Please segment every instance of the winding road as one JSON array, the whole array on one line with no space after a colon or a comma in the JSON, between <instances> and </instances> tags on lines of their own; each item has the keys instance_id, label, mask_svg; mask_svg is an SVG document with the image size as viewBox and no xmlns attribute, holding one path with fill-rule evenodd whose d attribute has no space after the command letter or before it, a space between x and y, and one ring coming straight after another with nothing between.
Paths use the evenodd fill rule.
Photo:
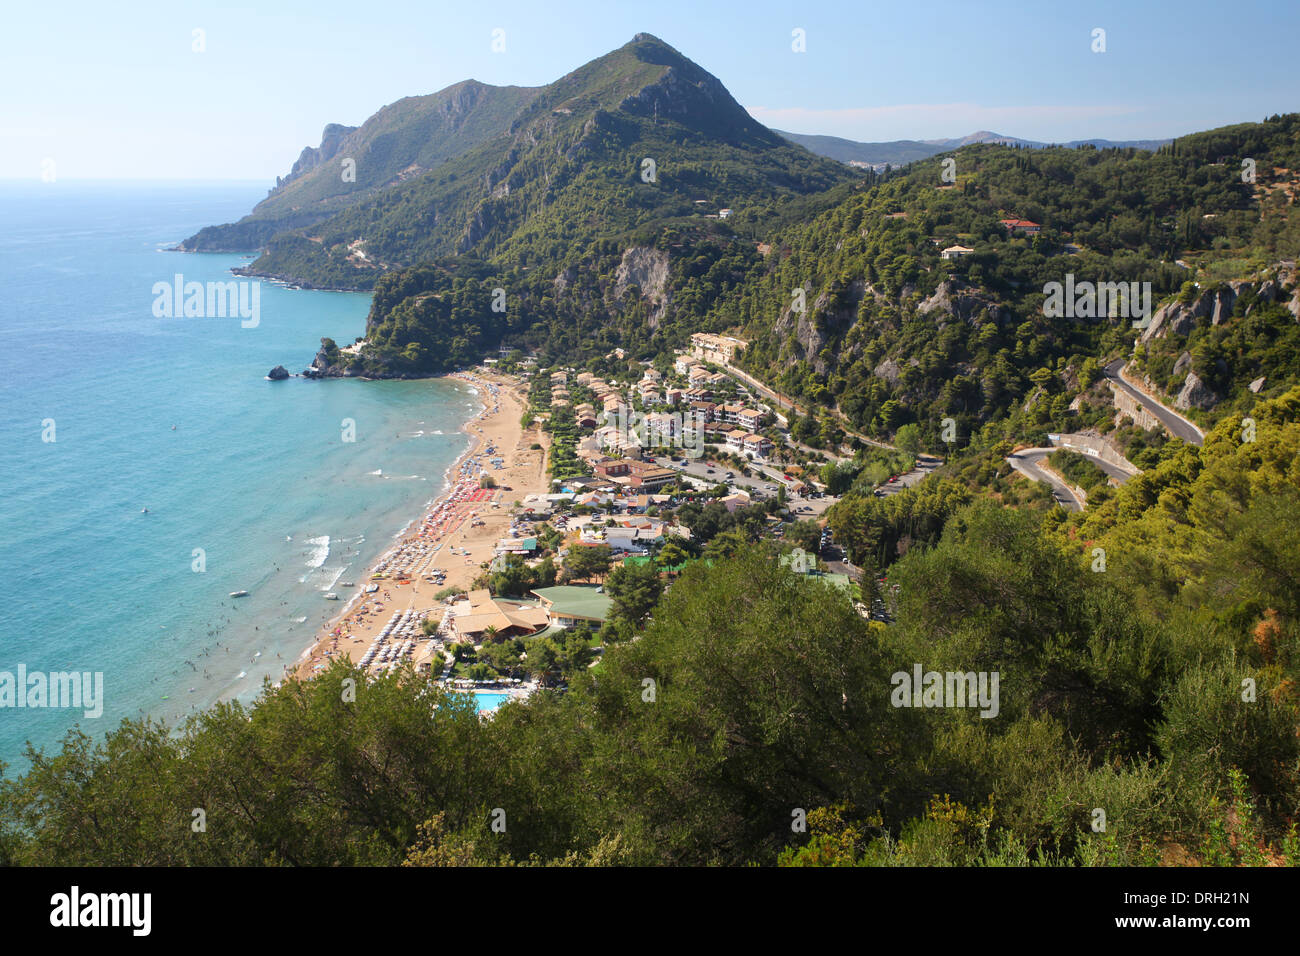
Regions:
<instances>
[{"instance_id":1,"label":"winding road","mask_svg":"<svg viewBox=\"0 0 1300 956\"><path fill-rule=\"evenodd\" d=\"M1127 362L1123 359L1116 359L1103 368L1103 375L1120 389L1137 401L1147 410L1156 417L1170 434L1198 447L1203 444L1204 434L1196 425L1175 411L1162 404L1155 398L1133 386L1123 378L1123 371Z\"/></svg>"},{"instance_id":2,"label":"winding road","mask_svg":"<svg viewBox=\"0 0 1300 956\"><path fill-rule=\"evenodd\" d=\"M1026 448L1014 453L1006 458L1014 469L1031 480L1047 483L1056 502L1070 511L1082 511L1084 506L1082 501L1078 498L1070 487L1053 473L1040 466L1041 461L1057 449L1053 447ZM1107 467L1108 463L1104 463L1098 459L1091 458L1098 466Z\"/></svg>"}]
</instances>

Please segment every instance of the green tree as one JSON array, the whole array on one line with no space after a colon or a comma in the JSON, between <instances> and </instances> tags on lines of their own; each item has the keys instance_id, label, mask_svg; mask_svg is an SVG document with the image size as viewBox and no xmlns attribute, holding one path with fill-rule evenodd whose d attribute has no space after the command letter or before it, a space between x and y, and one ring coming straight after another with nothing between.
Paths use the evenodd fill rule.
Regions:
<instances>
[{"instance_id":1,"label":"green tree","mask_svg":"<svg viewBox=\"0 0 1300 956\"><path fill-rule=\"evenodd\" d=\"M568 581L588 581L594 578L603 578L608 571L612 553L610 546L602 544L598 545L577 545L571 546L564 561L564 579Z\"/></svg>"}]
</instances>

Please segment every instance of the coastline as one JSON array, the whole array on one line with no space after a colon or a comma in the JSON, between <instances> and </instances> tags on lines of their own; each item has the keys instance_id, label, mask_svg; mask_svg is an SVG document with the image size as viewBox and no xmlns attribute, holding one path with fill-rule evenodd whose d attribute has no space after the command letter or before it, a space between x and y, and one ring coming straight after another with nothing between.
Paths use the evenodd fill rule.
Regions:
<instances>
[{"instance_id":1,"label":"coastline","mask_svg":"<svg viewBox=\"0 0 1300 956\"><path fill-rule=\"evenodd\" d=\"M445 472L444 489L405 526L357 585L356 591L339 613L326 622L292 665L286 665L284 678L307 679L341 655L358 664L371 649L385 643L381 635L393 635L388 656L366 662L371 670L402 659L442 668L441 652L433 662L435 646L419 629L419 620L426 615L440 623L444 605L434 596L448 588L467 590L482 571L481 564L494 558L496 542L508 533L516 500L549 489L545 474L546 436L536 424L524 429L520 423L528 402L519 381L480 369L441 376L473 387L484 407L460 427L471 439L469 446ZM498 487L480 490L479 479L490 475ZM436 582L429 577L436 569L445 574ZM380 586L373 595L365 592L372 584Z\"/></svg>"}]
</instances>

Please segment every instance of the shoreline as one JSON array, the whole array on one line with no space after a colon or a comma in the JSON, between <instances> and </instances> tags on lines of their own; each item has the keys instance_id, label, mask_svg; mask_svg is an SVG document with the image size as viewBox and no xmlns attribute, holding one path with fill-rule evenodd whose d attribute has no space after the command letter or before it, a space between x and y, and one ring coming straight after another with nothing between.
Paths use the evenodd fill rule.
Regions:
<instances>
[{"instance_id":1,"label":"shoreline","mask_svg":"<svg viewBox=\"0 0 1300 956\"><path fill-rule=\"evenodd\" d=\"M546 437L536 424L524 430L520 421L528 403L518 380L480 369L444 375L474 389L483 407L460 427L471 443L445 471L442 492L422 506L357 583L357 590L339 612L327 621L293 663L285 666L282 679L307 679L337 656L366 664L368 670L381 669L405 660L442 668L442 655L433 641L423 635L420 622L427 616L441 624L443 603L434 596L452 586L466 592L482 571L481 564L494 558L496 541L507 534L513 517L513 502L549 488L545 475ZM485 489L478 487L483 476L493 477L497 487ZM378 584L377 592L366 594L366 588ZM430 576L441 571L438 581Z\"/></svg>"}]
</instances>

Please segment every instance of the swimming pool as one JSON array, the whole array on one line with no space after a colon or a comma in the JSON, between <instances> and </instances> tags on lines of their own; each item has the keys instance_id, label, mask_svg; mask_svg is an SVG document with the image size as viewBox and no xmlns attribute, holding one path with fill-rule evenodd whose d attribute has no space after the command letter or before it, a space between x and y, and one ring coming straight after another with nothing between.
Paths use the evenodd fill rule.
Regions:
<instances>
[{"instance_id":1,"label":"swimming pool","mask_svg":"<svg viewBox=\"0 0 1300 956\"><path fill-rule=\"evenodd\" d=\"M489 712L494 710L502 703L511 696L505 693L483 692L474 692L478 712Z\"/></svg>"}]
</instances>

